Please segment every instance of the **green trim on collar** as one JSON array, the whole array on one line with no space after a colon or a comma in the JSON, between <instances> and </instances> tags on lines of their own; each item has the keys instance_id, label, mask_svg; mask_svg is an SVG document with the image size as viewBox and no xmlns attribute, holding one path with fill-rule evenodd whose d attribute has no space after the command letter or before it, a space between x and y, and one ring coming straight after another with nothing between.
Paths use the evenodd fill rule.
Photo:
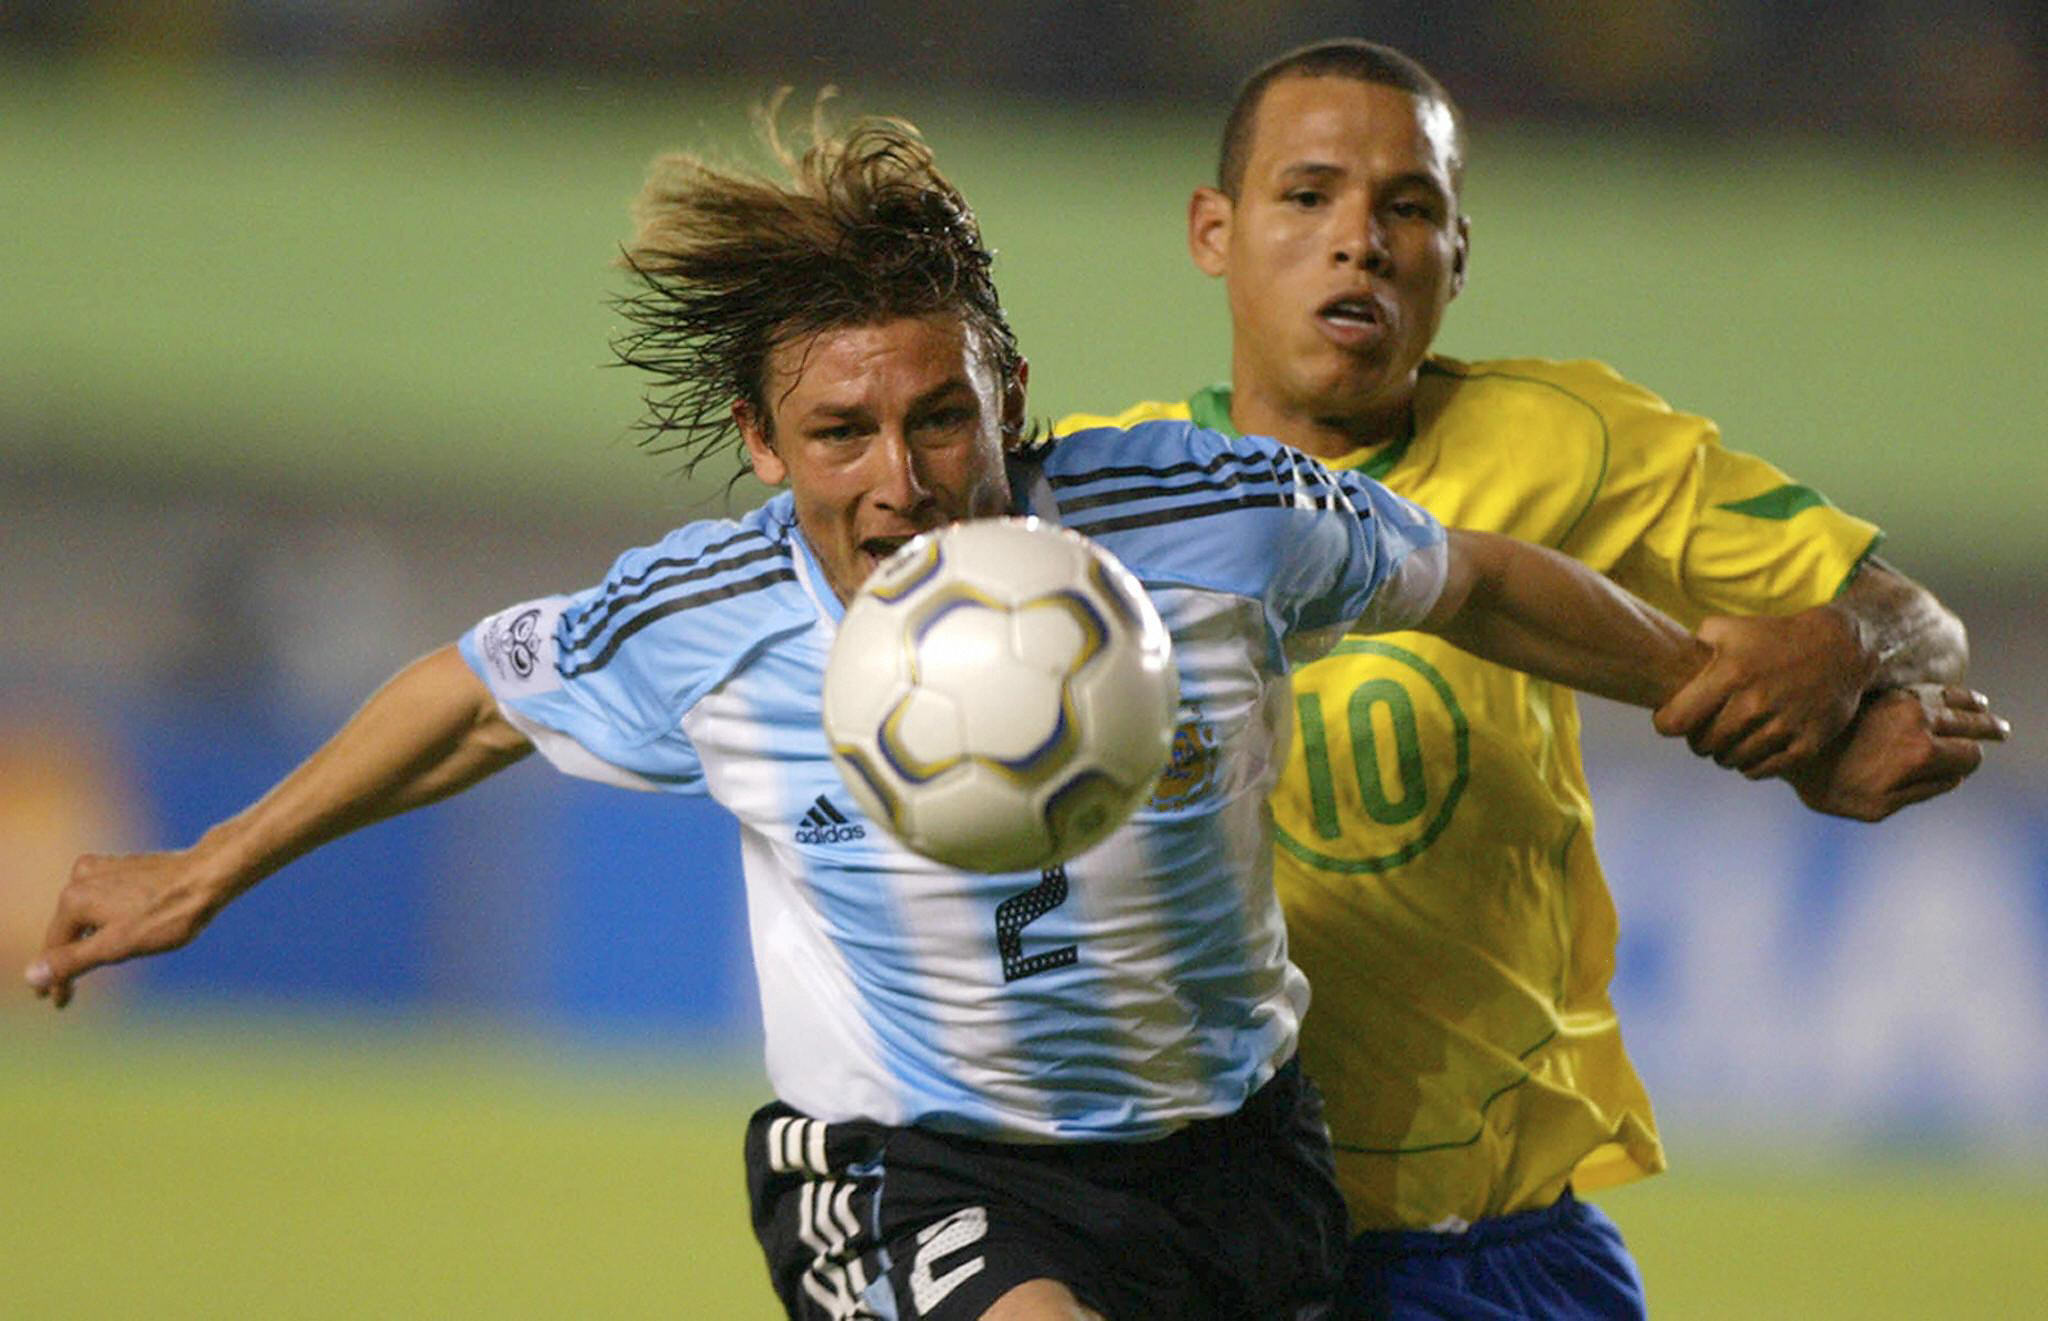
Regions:
<instances>
[{"instance_id":1,"label":"green trim on collar","mask_svg":"<svg viewBox=\"0 0 2048 1321\"><path fill-rule=\"evenodd\" d=\"M1231 418L1232 389L1228 383L1218 383L1201 389L1189 396L1186 402L1191 420L1198 426L1234 437L1240 435ZM1414 438L1412 416L1410 428L1404 436L1391 444L1358 453L1364 457L1326 461L1327 466L1338 468L1354 468L1377 480L1384 478L1405 454Z\"/></svg>"},{"instance_id":2,"label":"green trim on collar","mask_svg":"<svg viewBox=\"0 0 2048 1321\"><path fill-rule=\"evenodd\" d=\"M1196 391L1187 401L1191 420L1198 426L1234 437L1238 435L1230 415L1232 392L1229 383L1219 383Z\"/></svg>"},{"instance_id":3,"label":"green trim on collar","mask_svg":"<svg viewBox=\"0 0 2048 1321\"><path fill-rule=\"evenodd\" d=\"M1382 480L1391 472L1408 450L1414 438L1412 422L1409 430L1400 438L1392 443L1361 452L1367 456L1363 461L1355 464L1347 463L1341 466L1355 466L1358 471L1375 480Z\"/></svg>"}]
</instances>

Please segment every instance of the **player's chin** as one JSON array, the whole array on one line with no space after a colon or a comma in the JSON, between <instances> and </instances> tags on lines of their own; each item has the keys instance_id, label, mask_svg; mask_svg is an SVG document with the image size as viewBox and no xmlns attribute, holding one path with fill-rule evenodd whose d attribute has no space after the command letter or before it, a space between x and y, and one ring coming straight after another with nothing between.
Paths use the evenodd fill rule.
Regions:
<instances>
[{"instance_id":1,"label":"player's chin","mask_svg":"<svg viewBox=\"0 0 2048 1321\"><path fill-rule=\"evenodd\" d=\"M1333 402L1374 394L1386 389L1398 373L1398 360L1383 341L1370 346L1350 348L1324 343L1302 365L1303 382L1311 393Z\"/></svg>"},{"instance_id":2,"label":"player's chin","mask_svg":"<svg viewBox=\"0 0 2048 1321\"><path fill-rule=\"evenodd\" d=\"M1368 417L1383 406L1392 392L1389 375L1385 370L1370 369L1352 362L1347 370L1333 370L1323 375L1304 395L1310 402L1310 411L1319 418L1339 422Z\"/></svg>"}]
</instances>

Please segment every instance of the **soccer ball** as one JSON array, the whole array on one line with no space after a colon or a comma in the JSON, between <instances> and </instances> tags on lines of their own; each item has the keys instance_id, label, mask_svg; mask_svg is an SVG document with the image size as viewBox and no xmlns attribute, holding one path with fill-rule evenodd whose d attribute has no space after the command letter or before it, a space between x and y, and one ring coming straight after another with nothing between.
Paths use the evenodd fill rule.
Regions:
<instances>
[{"instance_id":1,"label":"soccer ball","mask_svg":"<svg viewBox=\"0 0 2048 1321\"><path fill-rule=\"evenodd\" d=\"M1079 534L1032 519L970 520L915 538L876 568L848 606L828 660L823 693L824 723L835 764L860 807L913 850L946 864L983 873L1046 868L1075 855L1112 832L1149 796L1169 754L1179 694L1169 635L1138 581L1103 549Z\"/></svg>"}]
</instances>

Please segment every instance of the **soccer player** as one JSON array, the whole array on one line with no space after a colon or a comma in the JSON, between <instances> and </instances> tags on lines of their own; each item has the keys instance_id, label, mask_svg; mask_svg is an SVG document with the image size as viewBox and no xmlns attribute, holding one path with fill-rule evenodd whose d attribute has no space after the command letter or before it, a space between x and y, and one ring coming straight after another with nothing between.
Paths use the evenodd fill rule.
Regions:
<instances>
[{"instance_id":1,"label":"soccer player","mask_svg":"<svg viewBox=\"0 0 2048 1321\"><path fill-rule=\"evenodd\" d=\"M1956 686L1965 668L1963 629L1929 594L1872 556L1878 533L1758 459L1722 448L1714 428L1592 362L1458 361L1429 353L1444 311L1464 283L1471 228L1459 207L1464 151L1460 114L1443 88L1413 60L1380 45L1338 39L1287 53L1251 75L1225 122L1217 186L1194 191L1187 240L1196 266L1226 283L1233 333L1229 384L1108 417L1074 416L1058 429L1179 418L1228 434L1268 434L1343 471L1371 474L1456 527L1501 532L1564 551L1698 628L1716 659L1657 713L1658 728L1751 775L1787 774L1811 807L1870 820L1956 786L2005 727L1978 696ZM1596 856L1573 697L1553 684L1488 664L1421 632L1351 638L1295 675L1296 742L1273 799L1277 873L1295 959L1314 987L1301 1058L1326 1095L1338 1173L1355 1225L1346 1297L1362 1313L1404 1316L1637 1316L1643 1307L1637 1273L1610 1221L1574 1195L1664 1168L1649 1101L1626 1056L1609 996L1617 923ZM1816 750L1763 714L1782 705L1859 715L1844 736Z\"/></svg>"},{"instance_id":2,"label":"soccer player","mask_svg":"<svg viewBox=\"0 0 2048 1321\"><path fill-rule=\"evenodd\" d=\"M1344 628L1422 627L1488 656L1645 706L1677 693L1707 652L1680 626L1562 556L1487 534L1450 533L1409 501L1277 445L1169 422L1031 444L1023 434L1025 366L1000 308L974 217L907 126L869 121L813 145L781 184L668 157L651 177L627 259L638 281L619 355L654 373L653 422L699 456L736 442L758 476L790 489L738 520L698 520L622 557L593 589L516 604L401 672L267 796L180 851L79 861L27 980L61 1007L91 968L185 944L232 898L323 840L458 791L537 747L562 770L636 788L711 794L738 817L774 1101L755 1115L744 1142L755 1225L783 1306L802 1317L1282 1317L1319 1315L1332 1290L1345 1232L1318 1103L1293 1063L1306 983L1288 960L1263 823L1288 655ZM836 620L869 571L911 537L956 519L1033 513L1097 537L1146 585L1174 637L1188 752L1155 803L1097 849L1040 875L965 875L911 854L858 814L832 767L820 723L820 682ZM863 829L820 837L799 827L819 802Z\"/></svg>"}]
</instances>

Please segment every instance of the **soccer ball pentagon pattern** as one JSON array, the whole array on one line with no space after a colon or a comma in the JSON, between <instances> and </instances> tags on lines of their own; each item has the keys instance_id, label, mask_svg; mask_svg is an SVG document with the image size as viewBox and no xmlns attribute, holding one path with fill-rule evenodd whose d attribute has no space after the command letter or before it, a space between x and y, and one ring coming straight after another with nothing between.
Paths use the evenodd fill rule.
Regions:
<instances>
[{"instance_id":1,"label":"soccer ball pentagon pattern","mask_svg":"<svg viewBox=\"0 0 2048 1321\"><path fill-rule=\"evenodd\" d=\"M983 873L1042 868L1064 861L1109 835L1148 797L1169 753L1179 695L1170 638L1140 584L1106 552L1082 535L1033 519L981 519L956 524L912 540L875 570L846 609L828 662L823 693L824 722L834 761L860 807L911 849L946 864Z\"/></svg>"}]
</instances>

